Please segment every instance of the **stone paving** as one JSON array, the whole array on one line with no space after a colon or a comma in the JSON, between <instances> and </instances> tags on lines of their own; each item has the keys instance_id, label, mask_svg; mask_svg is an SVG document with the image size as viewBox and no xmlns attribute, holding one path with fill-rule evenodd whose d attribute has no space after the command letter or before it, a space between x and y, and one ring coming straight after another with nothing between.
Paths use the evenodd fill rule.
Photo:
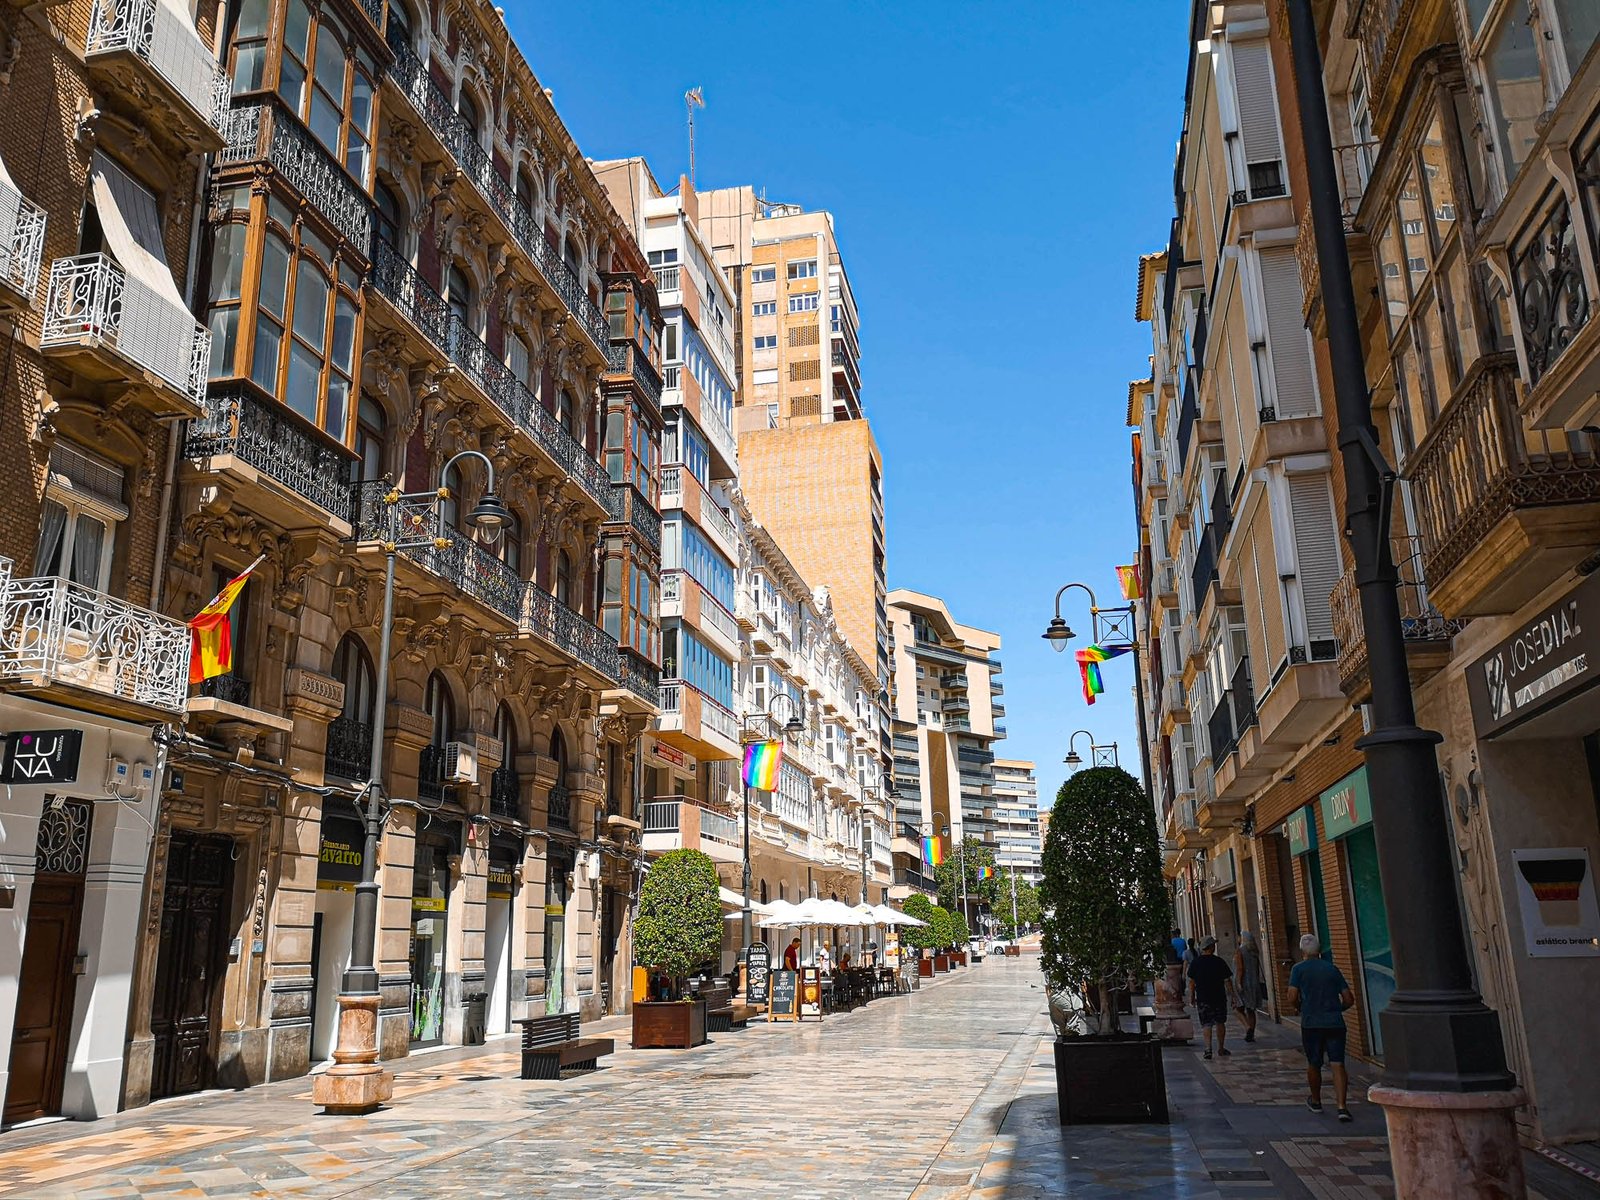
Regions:
<instances>
[{"instance_id":1,"label":"stone paving","mask_svg":"<svg viewBox=\"0 0 1600 1200\"><path fill-rule=\"evenodd\" d=\"M520 1082L514 1041L415 1056L399 1064L393 1103L367 1118L327 1118L311 1108L309 1079L169 1101L96 1122L35 1125L0 1134L0 1198L369 1197L628 1195L698 1198L771 1194L823 1200L969 1200L980 1197L1266 1196L1363 1197L1392 1195L1380 1112L1358 1104L1353 1127L1307 1113L1287 1031L1263 1027L1264 1041L1209 1065L1190 1047L1165 1052L1173 1125L1060 1128L1056 1121L1049 1027L1036 957L989 961L932 982L918 992L804 1024L754 1025L690 1052L629 1050L624 1019L587 1028L618 1038L618 1051L596 1070L555 1082ZM1600 1190L1546 1189L1545 1200L1600 1196Z\"/></svg>"}]
</instances>

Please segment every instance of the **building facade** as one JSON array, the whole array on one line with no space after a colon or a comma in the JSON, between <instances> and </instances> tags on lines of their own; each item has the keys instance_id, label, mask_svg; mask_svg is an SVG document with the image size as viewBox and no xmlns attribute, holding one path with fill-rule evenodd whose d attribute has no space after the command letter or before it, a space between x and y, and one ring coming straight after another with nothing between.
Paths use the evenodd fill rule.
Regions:
<instances>
[{"instance_id":1,"label":"building facade","mask_svg":"<svg viewBox=\"0 0 1600 1200\"><path fill-rule=\"evenodd\" d=\"M1041 829L1035 764L1029 761L997 758L993 763L993 846L997 871L1003 876L1014 874L1018 878L1036 884L1041 880L1042 833Z\"/></svg>"},{"instance_id":2,"label":"building facade","mask_svg":"<svg viewBox=\"0 0 1600 1200\"><path fill-rule=\"evenodd\" d=\"M1439 754L1478 986L1500 1017L1508 1061L1531 1097L1519 1120L1531 1141L1593 1140L1600 1099L1577 1065L1595 1045L1591 1024L1570 1022L1563 999L1600 981L1592 882L1600 841L1595 749L1600 721L1583 630L1592 613L1600 470L1593 441L1598 242L1591 167L1600 152L1600 31L1583 7L1553 3L1340 3L1316 4L1339 187L1379 444L1399 473L1391 528L1410 672L1421 724L1443 735ZM1376 1017L1391 986L1383 892L1371 847L1371 813L1393 799L1370 795L1355 744L1372 686L1348 550L1301 527L1304 463L1334 447L1330 369L1283 7L1232 4L1198 7L1176 221L1167 251L1141 263L1140 314L1156 326L1154 372L1132 392L1143 427L1140 504L1152 575L1149 641L1153 680L1146 737L1163 766L1159 803L1170 812L1168 863L1184 889L1188 919L1221 927L1235 916L1225 883L1270 938L1269 958L1284 958L1297 930L1314 929L1357 985L1361 1050L1382 1055ZM1184 632L1197 597L1183 589L1181 547L1215 510L1189 483L1189 457L1206 442L1206 395L1219 375L1227 246L1237 230L1293 254L1279 290L1264 285L1258 323L1244 331L1263 404L1218 411L1231 530L1222 535L1218 586L1239 578L1251 688L1242 716L1235 683L1225 729L1213 686L1191 690ZM1239 467L1271 466L1279 447L1291 505L1269 534L1249 520L1248 484L1233 485ZM1304 660L1278 676L1273 627L1296 628L1296 599L1305 625ZM1251 633L1250 577L1280 585L1259 639ZM1284 378L1275 346L1305 335L1312 350ZM1567 911L1543 900L1557 874L1580 899ZM1238 825L1226 834L1208 818L1220 805ZM1345 506L1340 472L1330 472L1336 514ZM1209 194L1194 158L1215 164ZM1199 148L1207 133L1223 140L1219 153Z\"/></svg>"},{"instance_id":3,"label":"building facade","mask_svg":"<svg viewBox=\"0 0 1600 1200\"><path fill-rule=\"evenodd\" d=\"M9 47L0 88L0 328L7 345L0 386L7 464L0 483L0 722L6 741L0 820L0 898L11 913L0 948L0 1075L6 1124L56 1114L88 1119L118 1109L129 1059L123 1031L142 999L133 985L160 780L186 703L188 631L169 616L164 566L173 496L165 482L186 421L203 413L211 337L186 299L197 271L192 230L203 211L201 159L222 146L228 79L213 53L213 6L202 5L198 25L173 10L159 42L136 36L155 5L0 7L0 44Z\"/></svg>"},{"instance_id":4,"label":"building facade","mask_svg":"<svg viewBox=\"0 0 1600 1200\"><path fill-rule=\"evenodd\" d=\"M936 893L932 865L925 851L925 839L934 839L946 859L969 837L988 844L996 844L994 745L1006 736L1003 715L999 634L958 623L940 598L898 588L889 595L892 656L893 770L897 791L893 898L902 899L915 892Z\"/></svg>"}]
</instances>

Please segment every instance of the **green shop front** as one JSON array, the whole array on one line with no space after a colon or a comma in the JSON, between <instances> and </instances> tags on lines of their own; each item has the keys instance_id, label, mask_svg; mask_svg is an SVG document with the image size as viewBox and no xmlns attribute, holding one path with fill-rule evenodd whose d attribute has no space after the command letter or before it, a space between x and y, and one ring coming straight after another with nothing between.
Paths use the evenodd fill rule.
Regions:
<instances>
[{"instance_id":1,"label":"green shop front","mask_svg":"<svg viewBox=\"0 0 1600 1200\"><path fill-rule=\"evenodd\" d=\"M1396 988L1388 921L1372 823L1372 805L1366 770L1364 765L1321 793L1318 803L1325 841L1342 844L1344 880L1354 920L1354 939L1371 1054L1382 1057L1382 1035L1378 1017Z\"/></svg>"}]
</instances>

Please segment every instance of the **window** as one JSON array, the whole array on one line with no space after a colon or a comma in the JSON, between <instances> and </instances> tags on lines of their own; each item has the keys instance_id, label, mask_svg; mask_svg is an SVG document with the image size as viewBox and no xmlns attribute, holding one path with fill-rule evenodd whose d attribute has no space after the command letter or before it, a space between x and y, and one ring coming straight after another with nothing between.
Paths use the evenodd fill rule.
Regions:
<instances>
[{"instance_id":1,"label":"window","mask_svg":"<svg viewBox=\"0 0 1600 1200\"><path fill-rule=\"evenodd\" d=\"M382 478L384 474L383 464L386 423L384 411L374 398L363 394L359 403L355 448L360 460L360 480L369 481Z\"/></svg>"},{"instance_id":2,"label":"window","mask_svg":"<svg viewBox=\"0 0 1600 1200\"><path fill-rule=\"evenodd\" d=\"M370 727L375 708L375 670L363 644L354 634L347 633L338 644L333 661L333 674L344 686L344 697L341 715L344 720L359 722Z\"/></svg>"},{"instance_id":3,"label":"window","mask_svg":"<svg viewBox=\"0 0 1600 1200\"><path fill-rule=\"evenodd\" d=\"M537 192L533 176L525 166L517 171L514 187L514 198L526 214L533 216L537 201Z\"/></svg>"},{"instance_id":4,"label":"window","mask_svg":"<svg viewBox=\"0 0 1600 1200\"><path fill-rule=\"evenodd\" d=\"M758 301L752 304L752 317L772 316L776 315L777 309L777 305L776 301Z\"/></svg>"},{"instance_id":5,"label":"window","mask_svg":"<svg viewBox=\"0 0 1600 1200\"><path fill-rule=\"evenodd\" d=\"M776 274L775 266L754 266L751 271L751 283L762 283L775 282Z\"/></svg>"},{"instance_id":6,"label":"window","mask_svg":"<svg viewBox=\"0 0 1600 1200\"><path fill-rule=\"evenodd\" d=\"M467 127L473 140L481 145L482 140L483 122L480 108L469 92L464 87L460 90L457 100L457 112Z\"/></svg>"},{"instance_id":7,"label":"window","mask_svg":"<svg viewBox=\"0 0 1600 1200\"><path fill-rule=\"evenodd\" d=\"M624 592L625 562L622 537L610 536L605 539L601 575L601 625L603 630L618 641L622 642L622 607Z\"/></svg>"},{"instance_id":8,"label":"window","mask_svg":"<svg viewBox=\"0 0 1600 1200\"><path fill-rule=\"evenodd\" d=\"M819 298L816 292L804 295L789 297L788 312L795 313L817 311L819 307Z\"/></svg>"},{"instance_id":9,"label":"window","mask_svg":"<svg viewBox=\"0 0 1600 1200\"><path fill-rule=\"evenodd\" d=\"M359 277L347 265L334 266L332 248L305 221L295 225L287 207L269 199L259 278L249 376L257 385L341 442L347 441L356 352ZM226 315L239 305L228 297L229 270L218 270L217 254L232 254L232 244L219 229L213 256L213 277L225 280L211 326L226 329L237 318ZM230 364L217 357L213 371L220 376L236 374Z\"/></svg>"},{"instance_id":10,"label":"window","mask_svg":"<svg viewBox=\"0 0 1600 1200\"><path fill-rule=\"evenodd\" d=\"M58 439L50 453L49 472L41 510L39 536L32 570L35 575L64 577L83 586L100 591L108 591L118 523L128 516L123 500L124 472L118 467Z\"/></svg>"},{"instance_id":11,"label":"window","mask_svg":"<svg viewBox=\"0 0 1600 1200\"><path fill-rule=\"evenodd\" d=\"M1283 154L1269 49L1264 41L1239 42L1232 46L1232 61L1248 196L1252 201L1286 194L1283 169Z\"/></svg>"},{"instance_id":12,"label":"window","mask_svg":"<svg viewBox=\"0 0 1600 1200\"><path fill-rule=\"evenodd\" d=\"M472 289L469 277L461 264L451 264L445 278L446 290L445 299L451 311L466 329L471 330Z\"/></svg>"},{"instance_id":13,"label":"window","mask_svg":"<svg viewBox=\"0 0 1600 1200\"><path fill-rule=\"evenodd\" d=\"M648 256L649 262L652 268L676 264L678 260L678 252L676 247L649 251Z\"/></svg>"},{"instance_id":14,"label":"window","mask_svg":"<svg viewBox=\"0 0 1600 1200\"><path fill-rule=\"evenodd\" d=\"M734 570L719 551L715 549L695 525L682 521L679 525L678 556L677 561L713 598L730 611L736 607ZM668 565L664 546L663 567Z\"/></svg>"},{"instance_id":15,"label":"window","mask_svg":"<svg viewBox=\"0 0 1600 1200\"><path fill-rule=\"evenodd\" d=\"M668 322L663 325L661 340L661 352L663 362L675 362L680 360L679 337L679 328L677 322Z\"/></svg>"},{"instance_id":16,"label":"window","mask_svg":"<svg viewBox=\"0 0 1600 1200\"><path fill-rule=\"evenodd\" d=\"M431 722L431 746L440 747L455 739L455 720L453 700L448 684L437 671L427 679L424 708Z\"/></svg>"},{"instance_id":17,"label":"window","mask_svg":"<svg viewBox=\"0 0 1600 1200\"><path fill-rule=\"evenodd\" d=\"M403 208L397 192L389 183L379 180L374 189L375 210L374 217L375 232L379 241L387 245L398 253L401 249L400 230L404 227Z\"/></svg>"},{"instance_id":18,"label":"window","mask_svg":"<svg viewBox=\"0 0 1600 1200\"><path fill-rule=\"evenodd\" d=\"M756 335L753 340L753 349L758 352L769 350L775 350L777 346L777 335Z\"/></svg>"},{"instance_id":19,"label":"window","mask_svg":"<svg viewBox=\"0 0 1600 1200\"><path fill-rule=\"evenodd\" d=\"M508 332L505 339L506 355L506 365L516 379L532 391L533 385L531 366L531 354L528 344L521 335L515 332Z\"/></svg>"},{"instance_id":20,"label":"window","mask_svg":"<svg viewBox=\"0 0 1600 1200\"><path fill-rule=\"evenodd\" d=\"M521 568L522 533L519 520L514 513L503 524L496 540L491 543L484 543L489 551L520 578Z\"/></svg>"},{"instance_id":21,"label":"window","mask_svg":"<svg viewBox=\"0 0 1600 1200\"><path fill-rule=\"evenodd\" d=\"M787 278L792 281L801 279L816 278L818 265L817 260L813 259L790 261L787 266Z\"/></svg>"},{"instance_id":22,"label":"window","mask_svg":"<svg viewBox=\"0 0 1600 1200\"><path fill-rule=\"evenodd\" d=\"M778 380L778 370L774 368L753 371L753 384L760 385L776 384Z\"/></svg>"},{"instance_id":23,"label":"window","mask_svg":"<svg viewBox=\"0 0 1600 1200\"><path fill-rule=\"evenodd\" d=\"M361 55L346 49L347 35L326 9L314 15L305 0L288 0L285 21L283 56L279 67L278 93L286 103L357 180L365 185L371 160L371 118L376 66Z\"/></svg>"},{"instance_id":24,"label":"window","mask_svg":"<svg viewBox=\"0 0 1600 1200\"><path fill-rule=\"evenodd\" d=\"M678 627L667 631L663 637L663 672L669 678L681 678L725 707L732 707L732 668L729 662L703 642L688 628Z\"/></svg>"},{"instance_id":25,"label":"window","mask_svg":"<svg viewBox=\"0 0 1600 1200\"><path fill-rule=\"evenodd\" d=\"M232 36L232 52L231 73L234 95L260 90L264 84L267 60L267 43L271 13L271 0L242 0L235 9Z\"/></svg>"},{"instance_id":26,"label":"window","mask_svg":"<svg viewBox=\"0 0 1600 1200\"><path fill-rule=\"evenodd\" d=\"M555 566L555 598L563 604L571 606L573 574L573 564L569 554L565 549L557 551Z\"/></svg>"}]
</instances>

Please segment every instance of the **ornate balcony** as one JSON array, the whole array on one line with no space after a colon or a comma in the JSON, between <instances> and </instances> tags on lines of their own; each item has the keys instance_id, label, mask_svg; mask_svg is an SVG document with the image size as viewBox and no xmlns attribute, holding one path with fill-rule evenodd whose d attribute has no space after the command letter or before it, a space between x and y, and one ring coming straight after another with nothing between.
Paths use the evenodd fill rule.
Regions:
<instances>
[{"instance_id":1,"label":"ornate balcony","mask_svg":"<svg viewBox=\"0 0 1600 1200\"><path fill-rule=\"evenodd\" d=\"M10 579L10 561L0 560L0 677L11 689L43 692L73 707L105 707L119 714L148 721L155 711L179 715L185 710L190 648L189 629L182 623L110 595L58 577Z\"/></svg>"},{"instance_id":2,"label":"ornate balcony","mask_svg":"<svg viewBox=\"0 0 1600 1200\"><path fill-rule=\"evenodd\" d=\"M200 416L206 395L211 335L186 309L176 305L101 253L57 260L53 262L39 346L48 354L72 358L82 374L104 380L130 377L129 369L187 416Z\"/></svg>"},{"instance_id":3,"label":"ornate balcony","mask_svg":"<svg viewBox=\"0 0 1600 1200\"><path fill-rule=\"evenodd\" d=\"M565 786L558 784L550 788L547 803L548 825L565 829L571 829L571 794Z\"/></svg>"},{"instance_id":4,"label":"ornate balcony","mask_svg":"<svg viewBox=\"0 0 1600 1200\"><path fill-rule=\"evenodd\" d=\"M395 56L389 71L390 78L481 197L574 317L579 326L603 358L608 355L609 325L599 307L586 295L577 276L547 241L533 214L517 200L510 185L501 177L474 132L458 114L429 71L397 29L391 29L388 43Z\"/></svg>"},{"instance_id":5,"label":"ornate balcony","mask_svg":"<svg viewBox=\"0 0 1600 1200\"><path fill-rule=\"evenodd\" d=\"M614 489L615 502L612 507L614 513L620 513L626 506L629 525L646 545L659 553L661 546L661 523L660 516L644 497L625 484L615 484Z\"/></svg>"},{"instance_id":6,"label":"ornate balcony","mask_svg":"<svg viewBox=\"0 0 1600 1200\"><path fill-rule=\"evenodd\" d=\"M611 342L607 348L609 368L607 373L614 377L625 376L637 384L641 392L659 409L662 397L662 378L656 368L632 341Z\"/></svg>"},{"instance_id":7,"label":"ornate balcony","mask_svg":"<svg viewBox=\"0 0 1600 1200\"><path fill-rule=\"evenodd\" d=\"M505 364L501 363L417 271L386 243L375 242L369 286L386 300L472 382L517 427L526 434L613 519L620 516L611 480L599 462L572 436Z\"/></svg>"},{"instance_id":8,"label":"ornate balcony","mask_svg":"<svg viewBox=\"0 0 1600 1200\"><path fill-rule=\"evenodd\" d=\"M27 199L16 189L0 178L0 311L19 311L32 307L37 288L47 217L45 210Z\"/></svg>"},{"instance_id":9,"label":"ornate balcony","mask_svg":"<svg viewBox=\"0 0 1600 1200\"><path fill-rule=\"evenodd\" d=\"M1419 682L1440 670L1450 659L1452 639L1468 622L1444 617L1430 600L1423 572L1424 546L1420 537L1393 538L1392 551L1400 577L1398 589L1402 627L1413 682ZM1331 595L1332 620L1339 647L1339 670L1341 687L1352 701L1359 704L1371 695L1368 650L1353 569L1343 575Z\"/></svg>"},{"instance_id":10,"label":"ornate balcony","mask_svg":"<svg viewBox=\"0 0 1600 1200\"><path fill-rule=\"evenodd\" d=\"M217 158L217 168L264 160L337 230L355 251L365 256L372 240L372 205L359 183L296 119L284 113L276 104L264 103L231 108L224 115L222 128L227 143Z\"/></svg>"},{"instance_id":11,"label":"ornate balcony","mask_svg":"<svg viewBox=\"0 0 1600 1200\"><path fill-rule=\"evenodd\" d=\"M520 819L520 778L514 766L503 765L492 772L490 779L489 798L489 811L491 815L514 820Z\"/></svg>"},{"instance_id":12,"label":"ornate balcony","mask_svg":"<svg viewBox=\"0 0 1600 1200\"><path fill-rule=\"evenodd\" d=\"M616 640L530 581L524 584L520 620L522 632L538 637L614 684L621 679Z\"/></svg>"},{"instance_id":13,"label":"ornate balcony","mask_svg":"<svg viewBox=\"0 0 1600 1200\"><path fill-rule=\"evenodd\" d=\"M660 709L661 702L660 669L631 650L622 648L619 653L620 680L622 687L639 699L651 709Z\"/></svg>"},{"instance_id":14,"label":"ornate balcony","mask_svg":"<svg viewBox=\"0 0 1600 1200\"><path fill-rule=\"evenodd\" d=\"M325 776L354 780L366 780L370 768L373 733L370 723L341 715L328 724L324 769Z\"/></svg>"},{"instance_id":15,"label":"ornate balcony","mask_svg":"<svg viewBox=\"0 0 1600 1200\"><path fill-rule=\"evenodd\" d=\"M184 455L204 461L204 469L260 487L262 495L252 498L254 506L265 510L287 528L327 525L329 514L342 524L350 515L352 495L350 479L356 455L310 429L303 420L276 402L260 399L247 385L236 383L215 384L206 398L204 416L190 424ZM306 500L321 510L320 514L307 509Z\"/></svg>"},{"instance_id":16,"label":"ornate balcony","mask_svg":"<svg viewBox=\"0 0 1600 1200\"><path fill-rule=\"evenodd\" d=\"M142 127L164 133L189 152L208 153L222 148L221 126L232 84L188 17L185 7L156 0L93 0L85 46L85 61L97 93L137 118Z\"/></svg>"},{"instance_id":17,"label":"ornate balcony","mask_svg":"<svg viewBox=\"0 0 1600 1200\"><path fill-rule=\"evenodd\" d=\"M1545 583L1587 557L1600 537L1600 455L1594 435L1527 429L1518 408L1518 379L1515 359L1507 354L1479 360L1405 469L1417 507L1432 601L1444 615L1455 618L1512 612L1532 597Z\"/></svg>"}]
</instances>

